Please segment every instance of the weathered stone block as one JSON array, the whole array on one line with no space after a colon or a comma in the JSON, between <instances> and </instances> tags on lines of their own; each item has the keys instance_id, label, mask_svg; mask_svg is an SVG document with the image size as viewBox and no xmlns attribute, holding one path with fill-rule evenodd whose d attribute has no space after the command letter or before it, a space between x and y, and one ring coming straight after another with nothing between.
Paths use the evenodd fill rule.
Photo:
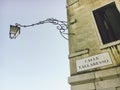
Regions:
<instances>
[{"instance_id":1,"label":"weathered stone block","mask_svg":"<svg viewBox=\"0 0 120 90\"><path fill-rule=\"evenodd\" d=\"M99 89L103 90L101 89L110 88L114 88L120 86L120 78L117 78L113 79L106 80L95 82L96 88L96 89L100 90Z\"/></svg>"},{"instance_id":2,"label":"weathered stone block","mask_svg":"<svg viewBox=\"0 0 120 90\"><path fill-rule=\"evenodd\" d=\"M100 78L111 77L117 75L117 73L116 68L110 68L112 69L107 69L99 71L95 73L96 78Z\"/></svg>"},{"instance_id":3,"label":"weathered stone block","mask_svg":"<svg viewBox=\"0 0 120 90\"><path fill-rule=\"evenodd\" d=\"M84 84L71 86L71 90L95 90L95 88L94 83L87 83L89 84Z\"/></svg>"},{"instance_id":4,"label":"weathered stone block","mask_svg":"<svg viewBox=\"0 0 120 90\"><path fill-rule=\"evenodd\" d=\"M72 85L73 84L82 83L86 83L91 82L95 79L94 74L95 73L85 73L87 74L82 74L74 76L72 76L68 78L68 82Z\"/></svg>"}]
</instances>

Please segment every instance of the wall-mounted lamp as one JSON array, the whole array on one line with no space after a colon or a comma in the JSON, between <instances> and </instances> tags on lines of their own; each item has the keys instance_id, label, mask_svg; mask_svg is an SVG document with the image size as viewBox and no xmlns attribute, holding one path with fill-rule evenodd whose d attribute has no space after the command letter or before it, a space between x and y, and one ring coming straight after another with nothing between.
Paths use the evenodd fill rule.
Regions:
<instances>
[{"instance_id":1,"label":"wall-mounted lamp","mask_svg":"<svg viewBox=\"0 0 120 90\"><path fill-rule=\"evenodd\" d=\"M67 22L65 21L61 21L53 18L49 18L47 19L34 24L28 25L22 25L17 23L14 25L10 25L10 30L9 34L11 39L15 39L20 33L20 27L29 27L42 24L46 23L50 23L56 25L58 30L62 37L68 40L68 37L64 36L70 34L75 35L72 33L68 33L67 28L68 30Z\"/></svg>"},{"instance_id":2,"label":"wall-mounted lamp","mask_svg":"<svg viewBox=\"0 0 120 90\"><path fill-rule=\"evenodd\" d=\"M15 39L20 33L20 27L12 25L10 25L10 29L9 36L11 39Z\"/></svg>"}]
</instances>

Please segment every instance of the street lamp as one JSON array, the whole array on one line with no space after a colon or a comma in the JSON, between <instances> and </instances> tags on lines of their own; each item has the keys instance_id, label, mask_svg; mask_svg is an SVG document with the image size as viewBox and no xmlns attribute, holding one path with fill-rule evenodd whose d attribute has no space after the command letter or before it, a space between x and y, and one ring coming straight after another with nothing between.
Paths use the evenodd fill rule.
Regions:
<instances>
[{"instance_id":1,"label":"street lamp","mask_svg":"<svg viewBox=\"0 0 120 90\"><path fill-rule=\"evenodd\" d=\"M53 18L49 18L47 19L34 24L28 25L22 25L17 23L14 25L10 25L10 30L9 34L11 39L16 39L16 38L20 33L20 27L25 27L23 28L28 27L29 27L42 24L46 23L50 23L55 25L58 27L56 27L63 38L67 39L68 41L68 39L65 35L67 34L68 36L67 29L68 29L67 22L65 21L61 21ZM73 33L68 33L71 34Z\"/></svg>"},{"instance_id":2,"label":"street lamp","mask_svg":"<svg viewBox=\"0 0 120 90\"><path fill-rule=\"evenodd\" d=\"M20 27L16 26L10 25L10 30L9 35L11 39L15 39L20 33Z\"/></svg>"}]
</instances>

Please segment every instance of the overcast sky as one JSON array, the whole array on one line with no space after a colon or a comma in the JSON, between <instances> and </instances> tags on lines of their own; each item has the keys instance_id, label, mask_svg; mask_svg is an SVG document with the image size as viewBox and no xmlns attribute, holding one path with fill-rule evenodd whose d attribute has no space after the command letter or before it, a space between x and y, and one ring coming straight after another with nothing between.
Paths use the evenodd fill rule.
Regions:
<instances>
[{"instance_id":1,"label":"overcast sky","mask_svg":"<svg viewBox=\"0 0 120 90\"><path fill-rule=\"evenodd\" d=\"M13 40L9 39L9 35L10 25L14 25L15 23L19 23L24 25L29 24L37 23L38 22L44 20L48 18L56 18L60 20L67 21L66 8L66 0L0 0L0 43L1 41L0 48L1 53L0 58L0 90L70 90L70 87L67 81L69 74L68 45L68 41L63 38L60 34L56 28L56 26L51 24L44 24L32 27L25 28L21 28L21 33L17 38Z\"/></svg>"}]
</instances>

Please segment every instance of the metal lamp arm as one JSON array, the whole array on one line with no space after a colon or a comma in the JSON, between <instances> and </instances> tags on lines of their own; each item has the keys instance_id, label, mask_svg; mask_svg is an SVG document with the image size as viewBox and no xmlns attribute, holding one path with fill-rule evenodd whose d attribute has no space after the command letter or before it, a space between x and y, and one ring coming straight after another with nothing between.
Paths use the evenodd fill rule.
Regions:
<instances>
[{"instance_id":1,"label":"metal lamp arm","mask_svg":"<svg viewBox=\"0 0 120 90\"><path fill-rule=\"evenodd\" d=\"M56 25L58 27L56 27L59 31L62 37L68 40L69 39L64 36L66 33L68 36L68 32L67 34L66 31L68 28L67 22L66 21L62 21L52 18L48 18L48 19L41 21L40 22L28 25L23 25L16 23L15 25L19 27L25 27L23 28L28 27L29 27L42 24L49 23Z\"/></svg>"}]
</instances>

